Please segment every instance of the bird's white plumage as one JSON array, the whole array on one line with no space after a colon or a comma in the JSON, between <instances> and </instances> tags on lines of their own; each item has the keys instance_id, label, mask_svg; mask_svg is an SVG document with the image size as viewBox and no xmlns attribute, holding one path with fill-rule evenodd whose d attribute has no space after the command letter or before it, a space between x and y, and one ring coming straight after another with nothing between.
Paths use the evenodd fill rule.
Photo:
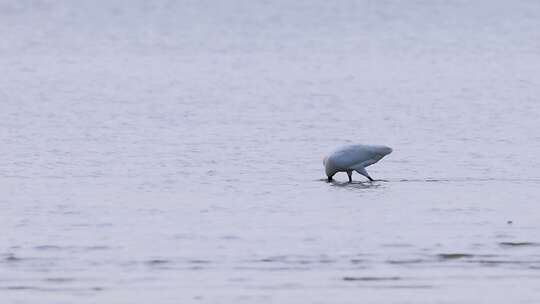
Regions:
<instances>
[{"instance_id":1,"label":"bird's white plumage","mask_svg":"<svg viewBox=\"0 0 540 304\"><path fill-rule=\"evenodd\" d=\"M349 172L356 171L370 179L370 177L365 169L366 167L375 163L392 152L391 148L385 146L375 145L350 145L339 148L326 157L323 162L325 167L326 174L330 179L336 172Z\"/></svg>"}]
</instances>

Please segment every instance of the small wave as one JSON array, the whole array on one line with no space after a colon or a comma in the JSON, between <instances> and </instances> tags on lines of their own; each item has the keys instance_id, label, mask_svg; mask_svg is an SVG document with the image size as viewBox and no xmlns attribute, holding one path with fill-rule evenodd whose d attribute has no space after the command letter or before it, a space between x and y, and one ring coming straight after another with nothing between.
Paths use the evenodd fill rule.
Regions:
<instances>
[{"instance_id":1,"label":"small wave","mask_svg":"<svg viewBox=\"0 0 540 304\"><path fill-rule=\"evenodd\" d=\"M405 285L392 285L378 286L374 288L394 289L429 289L435 287L431 285L421 284L407 284Z\"/></svg>"},{"instance_id":2,"label":"small wave","mask_svg":"<svg viewBox=\"0 0 540 304\"><path fill-rule=\"evenodd\" d=\"M208 260L194 259L193 259L191 260L186 261L191 264L209 264L212 262Z\"/></svg>"},{"instance_id":3,"label":"small wave","mask_svg":"<svg viewBox=\"0 0 540 304\"><path fill-rule=\"evenodd\" d=\"M402 264L402 265L407 264L418 264L426 262L428 262L427 260L421 259L405 259L403 260L387 260L386 263L391 264L399 265Z\"/></svg>"},{"instance_id":4,"label":"small wave","mask_svg":"<svg viewBox=\"0 0 540 304\"><path fill-rule=\"evenodd\" d=\"M437 257L442 260L454 260L468 258L474 258L475 256L476 255L465 253L439 253L441 254L437 254Z\"/></svg>"},{"instance_id":5,"label":"small wave","mask_svg":"<svg viewBox=\"0 0 540 304\"><path fill-rule=\"evenodd\" d=\"M171 261L162 259L151 259L153 260L146 261L145 264L150 265L160 265L167 264L171 263Z\"/></svg>"},{"instance_id":6,"label":"small wave","mask_svg":"<svg viewBox=\"0 0 540 304\"><path fill-rule=\"evenodd\" d=\"M517 247L534 246L540 246L540 243L530 242L500 242L499 245L503 247Z\"/></svg>"},{"instance_id":7,"label":"small wave","mask_svg":"<svg viewBox=\"0 0 540 304\"><path fill-rule=\"evenodd\" d=\"M39 290L39 288L37 287L30 286L14 285L16 286L12 286L0 287L0 289L11 290Z\"/></svg>"},{"instance_id":8,"label":"small wave","mask_svg":"<svg viewBox=\"0 0 540 304\"><path fill-rule=\"evenodd\" d=\"M9 262L10 263L14 262L18 262L22 260L23 259L16 256L13 254L7 254L4 259L5 262Z\"/></svg>"},{"instance_id":9,"label":"small wave","mask_svg":"<svg viewBox=\"0 0 540 304\"><path fill-rule=\"evenodd\" d=\"M53 245L41 245L39 246L35 246L34 249L37 250L58 250L65 249L67 248Z\"/></svg>"},{"instance_id":10,"label":"small wave","mask_svg":"<svg viewBox=\"0 0 540 304\"><path fill-rule=\"evenodd\" d=\"M99 245L87 246L68 246L48 245L39 245L32 248L39 251L60 251L64 250L79 251L83 252L86 251L94 251L107 250L111 249L111 247Z\"/></svg>"},{"instance_id":11,"label":"small wave","mask_svg":"<svg viewBox=\"0 0 540 304\"><path fill-rule=\"evenodd\" d=\"M75 279L74 278L58 277L50 277L52 278L48 278L44 279L44 281L54 283L66 283L75 281Z\"/></svg>"},{"instance_id":12,"label":"small wave","mask_svg":"<svg viewBox=\"0 0 540 304\"><path fill-rule=\"evenodd\" d=\"M366 276L358 277L348 276L344 276L342 279L345 281L395 281L400 280L403 278L393 276L389 277L380 277Z\"/></svg>"}]
</instances>

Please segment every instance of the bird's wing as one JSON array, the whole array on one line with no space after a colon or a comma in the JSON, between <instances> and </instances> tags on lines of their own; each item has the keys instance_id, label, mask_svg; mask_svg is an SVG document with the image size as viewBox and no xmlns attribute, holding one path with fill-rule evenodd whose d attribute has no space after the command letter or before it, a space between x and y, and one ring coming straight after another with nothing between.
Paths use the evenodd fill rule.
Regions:
<instances>
[{"instance_id":1,"label":"bird's wing","mask_svg":"<svg viewBox=\"0 0 540 304\"><path fill-rule=\"evenodd\" d=\"M377 163L378 160L374 158L370 158L372 159L369 159L361 163L362 166L365 167L369 166L373 164Z\"/></svg>"},{"instance_id":2,"label":"bird's wing","mask_svg":"<svg viewBox=\"0 0 540 304\"><path fill-rule=\"evenodd\" d=\"M354 165L361 163L369 159L370 157L369 152L361 146L349 146L336 151L332 155L332 160L336 166L343 169L347 169Z\"/></svg>"}]
</instances>

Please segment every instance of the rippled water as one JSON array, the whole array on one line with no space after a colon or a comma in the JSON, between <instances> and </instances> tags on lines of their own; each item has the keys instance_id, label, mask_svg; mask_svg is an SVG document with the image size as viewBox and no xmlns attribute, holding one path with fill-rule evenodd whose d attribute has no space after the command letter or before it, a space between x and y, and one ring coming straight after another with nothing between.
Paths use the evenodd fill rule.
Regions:
<instances>
[{"instance_id":1,"label":"rippled water","mask_svg":"<svg viewBox=\"0 0 540 304\"><path fill-rule=\"evenodd\" d=\"M3 303L190 303L538 303L540 299L540 123L540 4L536 1L88 1L1 1L0 6L0 190L0 298ZM367 170L379 181L368 183L358 174L350 185L344 172L334 183L324 182L323 155L343 143L388 144L395 152Z\"/></svg>"}]
</instances>

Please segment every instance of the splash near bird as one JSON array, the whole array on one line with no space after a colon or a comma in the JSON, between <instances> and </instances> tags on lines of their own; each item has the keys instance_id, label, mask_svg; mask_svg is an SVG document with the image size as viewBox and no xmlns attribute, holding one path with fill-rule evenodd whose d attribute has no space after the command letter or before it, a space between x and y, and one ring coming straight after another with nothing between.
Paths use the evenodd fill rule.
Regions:
<instances>
[{"instance_id":1,"label":"splash near bird","mask_svg":"<svg viewBox=\"0 0 540 304\"><path fill-rule=\"evenodd\" d=\"M367 172L366 167L376 163L384 157L392 152L392 148L380 145L349 145L340 148L324 158L323 163L325 167L325 171L329 182L333 180L333 176L338 172L345 172L348 174L349 182L352 182L352 172L355 171L369 179L370 181L374 181Z\"/></svg>"}]
</instances>

